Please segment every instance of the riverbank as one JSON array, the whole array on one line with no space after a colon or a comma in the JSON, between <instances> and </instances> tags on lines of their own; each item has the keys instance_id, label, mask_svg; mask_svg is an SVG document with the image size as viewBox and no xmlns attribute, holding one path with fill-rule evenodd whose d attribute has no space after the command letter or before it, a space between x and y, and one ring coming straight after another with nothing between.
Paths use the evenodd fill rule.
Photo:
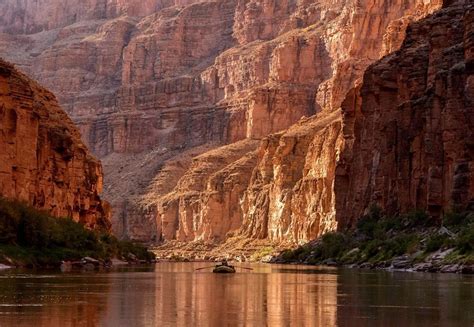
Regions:
<instances>
[{"instance_id":1,"label":"riverbank","mask_svg":"<svg viewBox=\"0 0 474 327\"><path fill-rule=\"evenodd\" d=\"M170 261L218 261L224 258L239 262L267 262L272 263L341 266L355 268L433 272L474 274L474 212L452 213L446 214L442 221L431 220L424 212L416 212L388 218L375 206L367 215L361 218L355 229L341 233L329 233L320 238L302 246L296 247L292 244L277 244L264 240L251 240L241 237L233 237L220 244L213 244L202 242L187 243L172 241L152 248L158 259Z\"/></svg>"},{"instance_id":2,"label":"riverbank","mask_svg":"<svg viewBox=\"0 0 474 327\"><path fill-rule=\"evenodd\" d=\"M185 261L218 261L225 259L240 262L268 262L273 256L287 248L291 248L291 244L279 244L273 243L267 240L250 239L239 236L234 236L221 243L212 243L199 241L189 242L170 241L150 248L151 251L156 255L157 259L163 260L180 262Z\"/></svg>"},{"instance_id":3,"label":"riverbank","mask_svg":"<svg viewBox=\"0 0 474 327\"><path fill-rule=\"evenodd\" d=\"M270 262L275 263L342 266L361 268L431 272L474 274L474 212L452 213L446 214L441 222L431 220L424 212L413 212L402 216L390 217L384 216L380 209L373 207L370 212L359 221L355 230L339 233L328 233L321 238L292 250L286 250L272 258Z\"/></svg>"},{"instance_id":4,"label":"riverbank","mask_svg":"<svg viewBox=\"0 0 474 327\"><path fill-rule=\"evenodd\" d=\"M235 236L220 244L214 244L202 242L183 242L171 241L151 249L160 260L175 261L218 261L224 258L239 262L268 262L272 263L340 266L356 268L395 270L474 274L474 212L454 212L446 214L442 221L433 220L425 213L416 211L403 215L390 217L383 214L379 208L373 207L368 214L361 218L354 229L341 233L331 233L297 248L294 244L276 244L266 240L253 240Z\"/></svg>"},{"instance_id":5,"label":"riverbank","mask_svg":"<svg viewBox=\"0 0 474 327\"><path fill-rule=\"evenodd\" d=\"M63 262L80 262L87 258L100 262L107 263L117 259L127 262L148 262L154 260L154 255L141 245L125 241L120 241L107 231L98 230L94 231L86 229L83 225L67 218L55 218L42 211L37 210L23 203L0 198L0 263L7 266L37 268L60 267Z\"/></svg>"}]
</instances>

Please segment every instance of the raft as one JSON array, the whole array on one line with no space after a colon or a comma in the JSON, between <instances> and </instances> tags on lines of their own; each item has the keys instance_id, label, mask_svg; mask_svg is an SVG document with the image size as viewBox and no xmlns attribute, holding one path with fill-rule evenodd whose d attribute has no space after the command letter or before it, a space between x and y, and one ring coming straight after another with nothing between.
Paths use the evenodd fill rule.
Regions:
<instances>
[{"instance_id":1,"label":"raft","mask_svg":"<svg viewBox=\"0 0 474 327\"><path fill-rule=\"evenodd\" d=\"M220 266L216 266L213 270L213 273L236 273L236 271L234 267L233 266L229 266L219 265Z\"/></svg>"}]
</instances>

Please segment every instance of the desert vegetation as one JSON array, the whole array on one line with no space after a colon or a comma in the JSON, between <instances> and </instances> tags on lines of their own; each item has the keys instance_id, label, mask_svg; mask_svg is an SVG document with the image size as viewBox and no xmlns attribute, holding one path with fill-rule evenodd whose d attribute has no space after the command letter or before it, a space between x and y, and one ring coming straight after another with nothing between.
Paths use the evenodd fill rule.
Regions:
<instances>
[{"instance_id":1,"label":"desert vegetation","mask_svg":"<svg viewBox=\"0 0 474 327\"><path fill-rule=\"evenodd\" d=\"M352 265L373 268L414 268L420 270L435 271L451 265L457 265L454 269L466 265L471 265L474 261L474 212L453 210L445 214L441 220L434 219L422 211L413 211L406 214L394 216L385 215L379 207L373 205L368 213L359 220L355 228L344 232L335 232L326 234L319 239L292 250L283 251L274 261L299 262L310 264Z\"/></svg>"},{"instance_id":2,"label":"desert vegetation","mask_svg":"<svg viewBox=\"0 0 474 327\"><path fill-rule=\"evenodd\" d=\"M132 242L119 240L107 231L102 230L89 230L80 223L68 218L57 218L50 216L47 212L35 209L21 202L7 200L0 197L0 262L21 266L39 267L52 266L58 266L63 260L78 260L84 257L90 257L104 261L114 258L125 260L142 260L149 261L155 258L144 246Z\"/></svg>"}]
</instances>

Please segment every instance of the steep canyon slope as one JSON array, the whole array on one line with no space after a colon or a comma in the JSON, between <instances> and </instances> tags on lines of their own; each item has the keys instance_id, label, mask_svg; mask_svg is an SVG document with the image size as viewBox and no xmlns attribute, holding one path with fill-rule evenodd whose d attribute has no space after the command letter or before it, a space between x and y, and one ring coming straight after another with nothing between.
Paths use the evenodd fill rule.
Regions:
<instances>
[{"instance_id":1,"label":"steep canyon slope","mask_svg":"<svg viewBox=\"0 0 474 327\"><path fill-rule=\"evenodd\" d=\"M336 192L336 210L339 224L352 226L371 204L376 204L390 213L406 212L415 208L425 210L434 218L452 210L474 210L474 5L468 1L459 1L416 23L412 23L400 50L369 67L364 76L363 84L349 94L343 106L345 146L338 164L335 188Z\"/></svg>"},{"instance_id":2,"label":"steep canyon slope","mask_svg":"<svg viewBox=\"0 0 474 327\"><path fill-rule=\"evenodd\" d=\"M148 0L139 6L138 1L92 0L61 7L56 0L19 2L6 0L0 42L1 54L14 61L57 93L61 103L79 126L86 143L103 159L106 173L106 194L114 208L114 229L117 235L148 241L172 240L189 241L197 240L218 241L237 234L252 238L266 238L278 242L304 242L338 226L336 209L342 204L334 189L343 188L342 180L360 169L355 166L342 167L339 159L352 157L347 125L360 123L347 123L347 92L360 82L366 68L375 61L399 48L404 40L406 26L440 9L441 1L340 0L336 1L286 0L170 1ZM374 199L357 199L357 214ZM406 209L411 202L397 209Z\"/></svg>"},{"instance_id":3,"label":"steep canyon slope","mask_svg":"<svg viewBox=\"0 0 474 327\"><path fill-rule=\"evenodd\" d=\"M54 95L18 71L10 64L0 59L0 196L25 202L38 208L50 211L52 215L59 217L70 217L88 227L108 230L110 226L108 207L99 197L102 186L102 169L100 163L92 157L80 138L80 134L65 112L60 108Z\"/></svg>"}]
</instances>

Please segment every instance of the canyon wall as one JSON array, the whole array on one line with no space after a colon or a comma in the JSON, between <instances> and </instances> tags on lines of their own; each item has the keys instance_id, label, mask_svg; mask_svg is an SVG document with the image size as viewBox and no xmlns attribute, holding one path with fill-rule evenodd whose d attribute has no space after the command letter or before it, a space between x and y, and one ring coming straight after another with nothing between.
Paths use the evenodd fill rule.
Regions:
<instances>
[{"instance_id":1,"label":"canyon wall","mask_svg":"<svg viewBox=\"0 0 474 327\"><path fill-rule=\"evenodd\" d=\"M335 201L333 189L334 177L338 154L342 142L340 110L317 115L301 121L283 133L272 135L262 141L258 151L258 160L249 186L245 192L242 201L243 227L241 233L245 236L251 238L264 238L277 242L282 242L291 244L308 241L326 232L335 230L337 226L334 209Z\"/></svg>"},{"instance_id":2,"label":"canyon wall","mask_svg":"<svg viewBox=\"0 0 474 327\"><path fill-rule=\"evenodd\" d=\"M291 244L305 242L338 227L336 216L336 196L334 189L336 170L345 141L342 129L343 117L339 109L347 92L356 82L370 63L401 46L409 22L419 19L439 7L439 3L413 3L409 6L381 1L374 4L363 3L361 8L355 8L346 3L329 6L312 4L307 7L315 16L305 21L311 26L300 29L290 23L300 18L301 7L297 7L284 24L281 17L276 20L261 18L268 9L260 2L250 2L245 10L253 10L242 15L248 22L234 25L234 34L244 46L236 46L217 57L213 66L204 73L205 78L212 72L215 83L224 93L220 105L232 105L233 113L245 123L240 125L241 138L263 139L257 147L232 163L222 160L211 165L218 171L219 181L230 179L235 184L214 184L215 177L199 170L210 163L197 158L193 163L174 189L164 196L155 198L158 207L157 220L159 226L166 226L159 233L162 239L221 241L235 235L251 238L267 239L275 242ZM209 204L209 191L216 191L223 196ZM196 170L200 184L187 184ZM284 123L292 123L301 117L310 115L288 129ZM271 132L279 130L285 131L267 137ZM236 105L232 102L240 98L245 100ZM236 121L228 124L235 129ZM227 196L227 190L232 190L232 196ZM226 151L223 147L214 152Z\"/></svg>"},{"instance_id":3,"label":"canyon wall","mask_svg":"<svg viewBox=\"0 0 474 327\"><path fill-rule=\"evenodd\" d=\"M23 201L40 209L44 209L59 217L70 217L88 227L108 230L110 227L108 207L99 197L102 186L102 171L100 163L92 157L82 142L78 131L67 115L59 106L53 94L46 90L24 75L20 73L10 64L0 59L0 196Z\"/></svg>"},{"instance_id":4,"label":"canyon wall","mask_svg":"<svg viewBox=\"0 0 474 327\"><path fill-rule=\"evenodd\" d=\"M450 210L474 210L474 24L474 6L458 2L416 23L412 23L400 50L373 65L366 71L362 85L350 93L343 106L345 146L338 164L335 189L337 221L344 226L353 226L355 222L372 203L378 205L389 213L407 212L415 208L426 210L432 217L438 217Z\"/></svg>"},{"instance_id":5,"label":"canyon wall","mask_svg":"<svg viewBox=\"0 0 474 327\"><path fill-rule=\"evenodd\" d=\"M346 0L331 1L299 0L157 1L129 2L94 0L63 7L53 0L48 1L33 15L35 0L7 1L0 43L2 53L57 93L61 103L80 128L86 143L103 161L106 174L105 195L114 207L113 225L116 235L147 241L178 240L221 241L232 235L270 239L274 241L303 242L337 228L336 209L339 201L334 192L337 166L342 152L345 158L349 150L344 119L340 108L347 94L361 79L367 67L375 61L399 48L404 40L407 26L441 7L441 0L422 1ZM22 11L31 12L34 19L24 21Z\"/></svg>"}]
</instances>

